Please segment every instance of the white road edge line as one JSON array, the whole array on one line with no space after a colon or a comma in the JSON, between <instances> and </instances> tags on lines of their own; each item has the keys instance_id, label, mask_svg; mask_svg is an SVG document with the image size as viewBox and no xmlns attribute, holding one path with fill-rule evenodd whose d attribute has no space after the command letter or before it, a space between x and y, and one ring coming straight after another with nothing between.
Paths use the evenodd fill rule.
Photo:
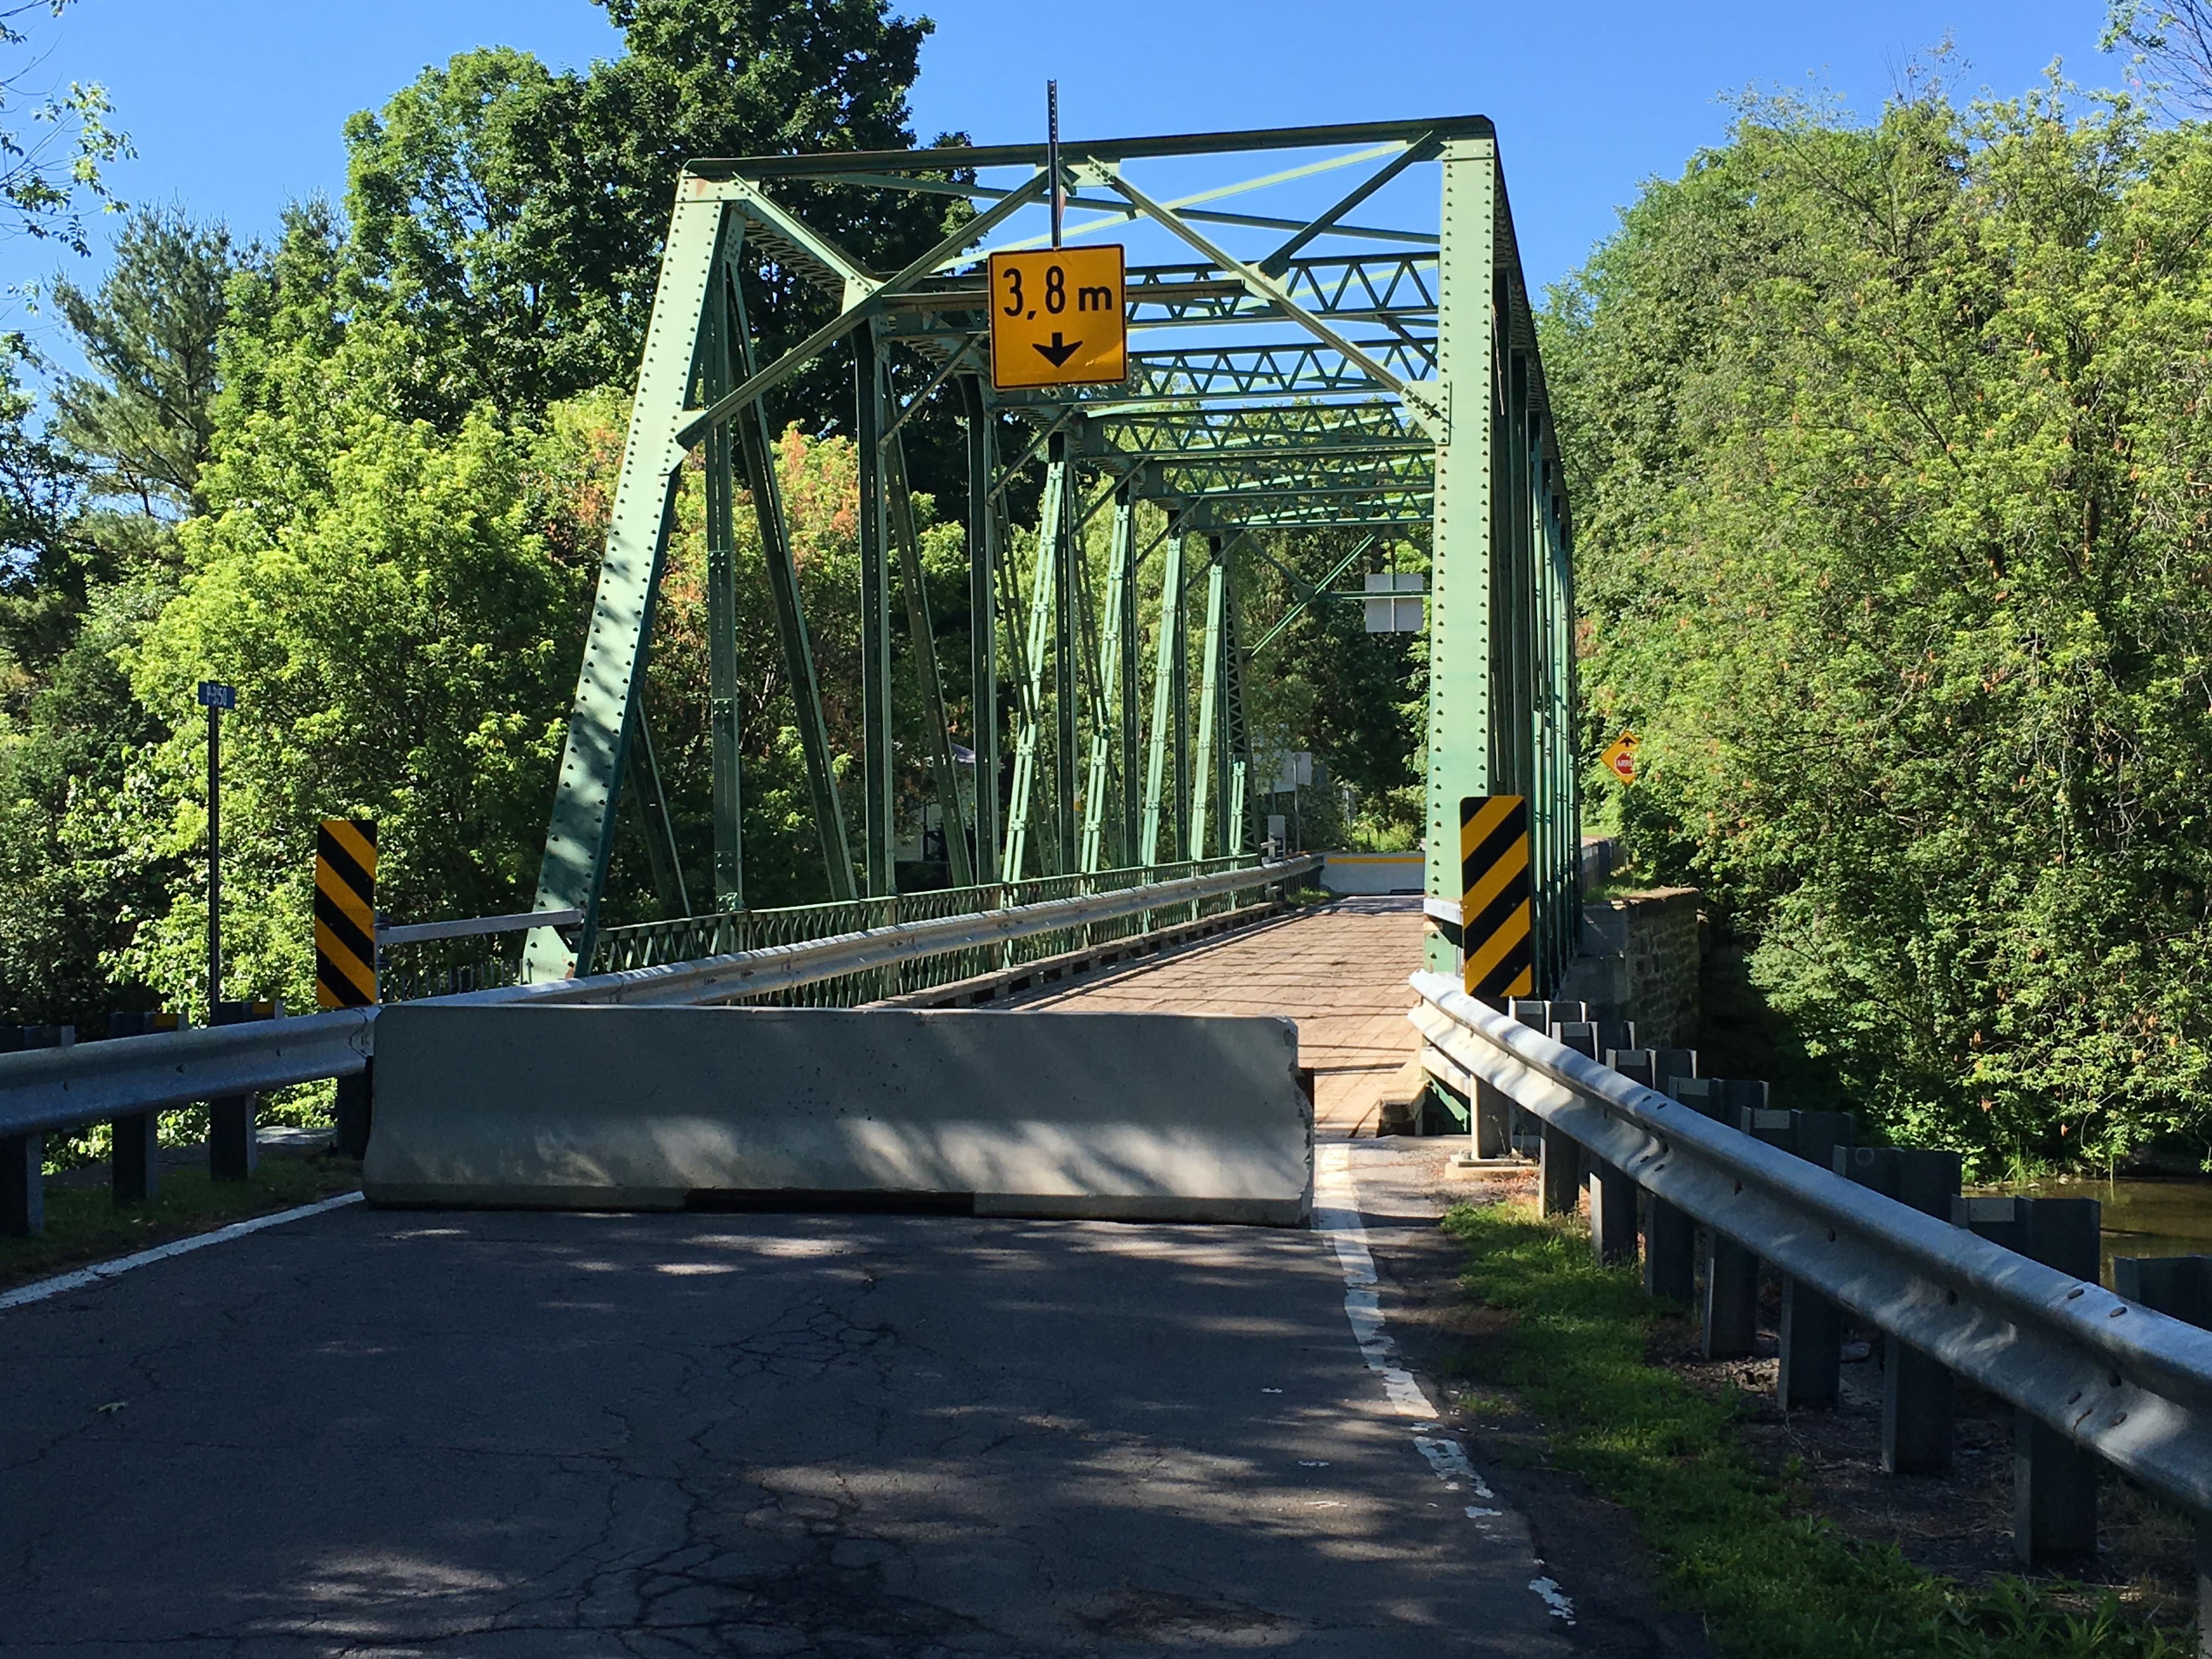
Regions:
<instances>
[{"instance_id":1,"label":"white road edge line","mask_svg":"<svg viewBox=\"0 0 2212 1659\"><path fill-rule=\"evenodd\" d=\"M27 1304L100 1284L131 1270L198 1249L241 1237L258 1231L309 1218L362 1200L365 1194L356 1190L299 1207L245 1220L139 1253L27 1285L0 1294L0 1310Z\"/></svg>"},{"instance_id":2,"label":"white road edge line","mask_svg":"<svg viewBox=\"0 0 2212 1659\"><path fill-rule=\"evenodd\" d=\"M1357 1344L1368 1367L1380 1376L1391 1402L1401 1415L1419 1419L1419 1428L1437 1430L1438 1414L1409 1370L1398 1362L1395 1340L1387 1334L1379 1305L1378 1279L1362 1218L1347 1142L1333 1142L1315 1146L1316 1200L1311 1225L1329 1237L1345 1280L1345 1307ZM1449 1491L1469 1489L1480 1499L1494 1500L1494 1496L1457 1442L1416 1433L1413 1443ZM1575 1622L1572 1602L1550 1577L1538 1577L1528 1585L1554 1615L1571 1626ZM1463 1512L1487 1538L1498 1537L1489 1523L1503 1511L1481 1505L1467 1505Z\"/></svg>"},{"instance_id":3,"label":"white road edge line","mask_svg":"<svg viewBox=\"0 0 2212 1659\"><path fill-rule=\"evenodd\" d=\"M1377 1294L1377 1278L1360 1213L1357 1189L1350 1171L1350 1147L1340 1142L1316 1146L1316 1201L1312 1225L1328 1236L1346 1281L1345 1306L1355 1338L1367 1366L1380 1375L1390 1400L1401 1414L1433 1423L1437 1413L1409 1371L1395 1362L1395 1341L1385 1333Z\"/></svg>"}]
</instances>

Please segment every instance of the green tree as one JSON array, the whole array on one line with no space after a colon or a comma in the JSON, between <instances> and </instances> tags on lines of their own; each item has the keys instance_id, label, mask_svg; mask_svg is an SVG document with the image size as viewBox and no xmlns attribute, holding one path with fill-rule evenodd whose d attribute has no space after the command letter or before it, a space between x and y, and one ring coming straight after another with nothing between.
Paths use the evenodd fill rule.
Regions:
<instances>
[{"instance_id":1,"label":"green tree","mask_svg":"<svg viewBox=\"0 0 2212 1659\"><path fill-rule=\"evenodd\" d=\"M1576 498L1590 749L1620 724L1643 733L1642 776L1619 805L1628 833L1663 875L1705 884L1753 941L1755 976L1879 1127L1972 1151L1983 1165L2122 1156L2160 1139L2203 1150L2211 1122L2212 842L2201 800L2212 747L2212 623L2201 600L2212 543L2201 482L2210 459L2212 141L2201 129L2156 131L2124 100L2072 114L2059 87L2021 100L1958 109L1936 88L1894 105L1872 126L1784 102L1747 107L1728 143L1645 192L1583 273L1553 296L1543 339Z\"/></svg>"},{"instance_id":2,"label":"green tree","mask_svg":"<svg viewBox=\"0 0 2212 1659\"><path fill-rule=\"evenodd\" d=\"M94 296L62 277L51 285L52 298L94 374L63 376L54 391L55 437L90 466L94 495L136 502L143 516L188 514L202 509L198 477L210 453L214 428L212 406L219 385L216 350L227 313L225 291L240 264L225 227L194 225L180 210L142 210L132 216L116 241L114 264Z\"/></svg>"},{"instance_id":3,"label":"green tree","mask_svg":"<svg viewBox=\"0 0 2212 1659\"><path fill-rule=\"evenodd\" d=\"M1265 774L1273 751L1310 751L1326 769L1326 782L1300 800L1306 845L1321 846L1316 836L1332 834L1393 848L1411 847L1421 834L1420 779L1428 680L1425 635L1367 633L1362 605L1329 599L1309 604L1254 661L1245 678L1257 758ZM1296 603L1298 596L1281 567L1298 569L1310 582L1333 568L1356 544L1344 533L1311 532L1271 539L1272 559L1246 556L1240 561L1246 645L1254 646ZM1425 569L1426 550L1407 544L1379 544L1331 586L1356 592L1364 574ZM1340 786L1354 791L1354 817L1345 823L1335 795ZM1268 790L1273 775L1254 781L1255 792ZM1255 810L1275 811L1261 796Z\"/></svg>"},{"instance_id":4,"label":"green tree","mask_svg":"<svg viewBox=\"0 0 2212 1659\"><path fill-rule=\"evenodd\" d=\"M907 98L929 23L891 17L884 0L712 0L711 3L611 0L629 51L581 74L550 71L528 53L501 47L461 53L348 125L349 308L355 315L404 318L419 343L410 411L447 421L482 398L504 409L530 409L635 376L676 178L694 157L912 145ZM896 263L940 234L945 210L920 197L885 210L880 194L817 187L793 193L790 204L864 260ZM768 352L801 337L834 303L785 271L772 271L754 300L756 332ZM844 376L823 370L786 403L822 425L851 398Z\"/></svg>"},{"instance_id":5,"label":"green tree","mask_svg":"<svg viewBox=\"0 0 2212 1659\"><path fill-rule=\"evenodd\" d=\"M227 726L225 792L226 936L235 991L312 1001L312 859L318 818L362 816L380 823L379 907L401 917L498 911L532 878L576 641L579 572L562 565L532 524L528 446L481 414L447 434L349 398L336 399L312 464L259 473L264 483L307 472L319 487L271 512L265 498L217 495L211 514L185 526L183 589L124 656L138 699L178 734L142 757L128 787L142 799L168 803L143 818L131 855L177 866L158 910L142 918L118 964L187 1006L204 969L204 882L187 860L204 842L204 804L193 684L205 677L237 685L240 707Z\"/></svg>"}]
</instances>

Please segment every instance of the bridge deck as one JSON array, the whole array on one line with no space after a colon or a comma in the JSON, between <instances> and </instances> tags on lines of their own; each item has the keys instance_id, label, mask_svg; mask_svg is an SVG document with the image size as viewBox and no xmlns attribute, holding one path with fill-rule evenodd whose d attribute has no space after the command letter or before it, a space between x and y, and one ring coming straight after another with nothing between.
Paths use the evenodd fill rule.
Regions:
<instances>
[{"instance_id":1,"label":"bridge deck","mask_svg":"<svg viewBox=\"0 0 2212 1659\"><path fill-rule=\"evenodd\" d=\"M1316 1070L1316 1132L1328 1139L1375 1134L1383 1089L1415 1052L1418 1038L1404 1016L1417 999L1406 981L1421 964L1421 902L1413 897L1344 898L1108 978L1023 999L1020 1007L1089 1012L1159 1012L1282 1015L1297 1022L1301 1061Z\"/></svg>"}]
</instances>

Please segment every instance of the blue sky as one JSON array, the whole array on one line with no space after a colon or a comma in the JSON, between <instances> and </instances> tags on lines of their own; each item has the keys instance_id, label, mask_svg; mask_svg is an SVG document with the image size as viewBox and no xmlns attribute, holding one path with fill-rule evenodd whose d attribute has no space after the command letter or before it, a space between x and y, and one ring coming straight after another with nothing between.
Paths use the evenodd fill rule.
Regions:
<instances>
[{"instance_id":1,"label":"blue sky","mask_svg":"<svg viewBox=\"0 0 2212 1659\"><path fill-rule=\"evenodd\" d=\"M1389 4L1117 0L1110 6L1042 6L1030 0L939 0L903 7L936 18L914 101L919 133L963 128L984 143L1041 138L1045 77L1060 78L1064 131L1079 135L1193 131L1480 112L1495 118L1531 282L1540 286L1578 264L1648 176L1671 173L1725 127L1725 93L1818 82L1861 113L1875 112L1910 63L1948 33L1956 44L1963 86L2010 95L2033 85L2054 57L2085 87L2118 82L2123 65L2097 52L2100 0L1862 0L1851 6L1760 0L1664 5L1589 0L1577 6L1398 0ZM394 0L344 6L294 0L77 0L61 20L27 19L44 55L33 82L104 82L139 155L112 172L113 185L131 201L175 202L249 236L268 233L288 199L343 189L344 116L376 105L427 64L477 45L520 46L557 65L580 66L619 50L619 38L589 0ZM101 266L21 240L0 242L0 284L40 280L59 269L83 283Z\"/></svg>"}]
</instances>

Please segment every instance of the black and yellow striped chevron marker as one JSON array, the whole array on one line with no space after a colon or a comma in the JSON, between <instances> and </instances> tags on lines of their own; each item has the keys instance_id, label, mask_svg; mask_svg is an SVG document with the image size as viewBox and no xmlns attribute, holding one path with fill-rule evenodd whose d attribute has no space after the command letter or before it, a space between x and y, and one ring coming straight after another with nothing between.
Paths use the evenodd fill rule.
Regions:
<instances>
[{"instance_id":1,"label":"black and yellow striped chevron marker","mask_svg":"<svg viewBox=\"0 0 2212 1659\"><path fill-rule=\"evenodd\" d=\"M1471 996L1494 998L1534 994L1529 842L1527 799L1518 794L1463 798L1461 804L1461 846L1462 874L1462 927L1465 988Z\"/></svg>"},{"instance_id":2,"label":"black and yellow striped chevron marker","mask_svg":"<svg viewBox=\"0 0 2212 1659\"><path fill-rule=\"evenodd\" d=\"M318 841L314 902L317 1001L322 1008L368 1006L378 1001L375 944L374 887L377 862L377 833L374 823L326 818L321 821Z\"/></svg>"}]
</instances>

